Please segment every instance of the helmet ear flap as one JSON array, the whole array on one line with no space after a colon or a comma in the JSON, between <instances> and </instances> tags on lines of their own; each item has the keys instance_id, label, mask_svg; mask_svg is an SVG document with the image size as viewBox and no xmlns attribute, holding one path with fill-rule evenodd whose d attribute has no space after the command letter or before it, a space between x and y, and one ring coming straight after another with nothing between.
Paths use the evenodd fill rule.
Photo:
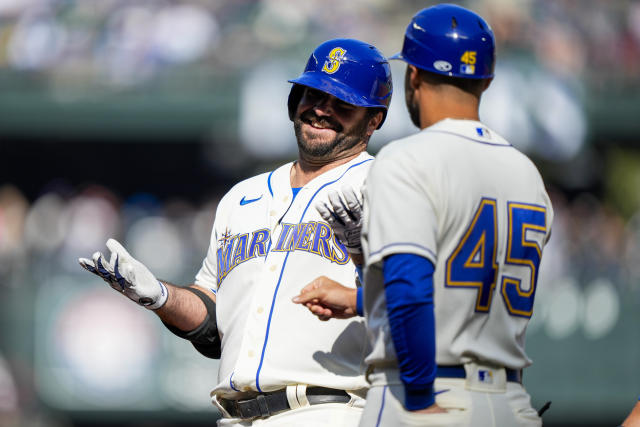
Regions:
<instances>
[{"instance_id":1,"label":"helmet ear flap","mask_svg":"<svg viewBox=\"0 0 640 427\"><path fill-rule=\"evenodd\" d=\"M293 121L297 107L299 103L303 93L304 87L298 84L294 84L291 89L290 93L288 97L288 108L289 120Z\"/></svg>"}]
</instances>

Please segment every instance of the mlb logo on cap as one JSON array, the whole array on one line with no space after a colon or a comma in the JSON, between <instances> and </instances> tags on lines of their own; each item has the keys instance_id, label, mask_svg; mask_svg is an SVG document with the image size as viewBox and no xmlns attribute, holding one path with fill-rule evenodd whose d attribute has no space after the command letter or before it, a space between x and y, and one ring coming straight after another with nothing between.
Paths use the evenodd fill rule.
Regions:
<instances>
[{"instance_id":1,"label":"mlb logo on cap","mask_svg":"<svg viewBox=\"0 0 640 427\"><path fill-rule=\"evenodd\" d=\"M471 75L475 74L475 66L470 64L461 64L460 69L460 73L463 74Z\"/></svg>"}]
</instances>

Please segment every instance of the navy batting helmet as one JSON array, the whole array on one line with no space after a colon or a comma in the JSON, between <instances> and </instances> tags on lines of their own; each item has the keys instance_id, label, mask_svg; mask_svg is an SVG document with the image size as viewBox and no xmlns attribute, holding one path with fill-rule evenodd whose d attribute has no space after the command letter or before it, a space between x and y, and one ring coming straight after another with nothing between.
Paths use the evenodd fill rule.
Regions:
<instances>
[{"instance_id":1,"label":"navy batting helmet","mask_svg":"<svg viewBox=\"0 0 640 427\"><path fill-rule=\"evenodd\" d=\"M386 58L372 45L355 39L332 39L321 44L312 53L302 74L297 78L288 81L294 84L289 95L288 102L289 118L293 120L297 106L302 95L303 86L310 87L332 95L341 100L353 105L372 108L380 108L384 110L384 116L379 128L384 121L392 95L392 81L390 67Z\"/></svg>"},{"instance_id":2,"label":"navy batting helmet","mask_svg":"<svg viewBox=\"0 0 640 427\"><path fill-rule=\"evenodd\" d=\"M491 28L481 16L463 7L450 4L442 4L420 10L412 19L406 30L402 51L389 59L400 59L418 68L438 74L462 78L481 79L493 77L495 58L495 40Z\"/></svg>"}]
</instances>

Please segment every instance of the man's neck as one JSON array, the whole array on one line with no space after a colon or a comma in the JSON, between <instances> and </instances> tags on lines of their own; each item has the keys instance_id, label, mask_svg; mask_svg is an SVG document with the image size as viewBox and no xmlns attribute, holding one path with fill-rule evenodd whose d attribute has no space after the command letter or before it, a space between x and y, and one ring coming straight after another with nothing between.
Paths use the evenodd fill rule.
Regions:
<instances>
[{"instance_id":1,"label":"man's neck","mask_svg":"<svg viewBox=\"0 0 640 427\"><path fill-rule=\"evenodd\" d=\"M329 161L310 158L306 157L301 153L298 160L294 164L291 169L290 176L290 180L292 188L302 187L318 176L328 171L346 163L347 163L360 155L364 150L350 153L345 153L345 155L334 158Z\"/></svg>"},{"instance_id":2,"label":"man's neck","mask_svg":"<svg viewBox=\"0 0 640 427\"><path fill-rule=\"evenodd\" d=\"M424 129L446 118L464 120L479 120L479 99L473 95L460 91L431 91L421 98L429 101L421 103L420 110L420 128Z\"/></svg>"}]
</instances>

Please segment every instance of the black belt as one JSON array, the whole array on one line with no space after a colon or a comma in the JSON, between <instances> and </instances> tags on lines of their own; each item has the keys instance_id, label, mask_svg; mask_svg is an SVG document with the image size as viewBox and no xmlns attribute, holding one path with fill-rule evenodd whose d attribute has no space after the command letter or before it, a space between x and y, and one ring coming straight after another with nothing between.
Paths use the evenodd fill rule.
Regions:
<instances>
[{"instance_id":1,"label":"black belt","mask_svg":"<svg viewBox=\"0 0 640 427\"><path fill-rule=\"evenodd\" d=\"M451 365L447 366L441 365L437 365L436 377L459 378L466 378L466 373L464 365ZM516 370L508 368L505 368L506 372L507 381L512 382L522 383L522 370Z\"/></svg>"},{"instance_id":2,"label":"black belt","mask_svg":"<svg viewBox=\"0 0 640 427\"><path fill-rule=\"evenodd\" d=\"M262 393L253 398L240 400L218 399L219 404L233 417L246 419L271 416L286 410L291 409L287 397L286 390L278 390L280 391ZM347 391L321 387L311 387L306 390L307 399L310 405L314 405L328 403L348 403L351 399Z\"/></svg>"}]
</instances>

